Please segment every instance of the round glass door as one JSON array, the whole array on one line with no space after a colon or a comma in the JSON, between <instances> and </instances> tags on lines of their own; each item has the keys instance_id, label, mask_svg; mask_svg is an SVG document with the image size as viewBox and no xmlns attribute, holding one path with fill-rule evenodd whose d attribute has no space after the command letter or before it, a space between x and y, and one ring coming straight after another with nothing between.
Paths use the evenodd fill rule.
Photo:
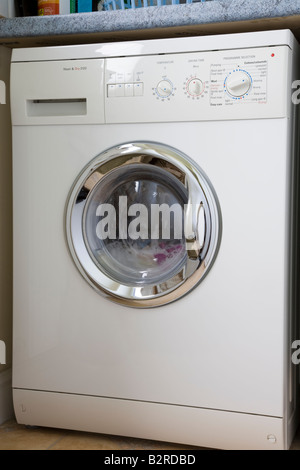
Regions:
<instances>
[{"instance_id":1,"label":"round glass door","mask_svg":"<svg viewBox=\"0 0 300 470\"><path fill-rule=\"evenodd\" d=\"M182 296L199 283L213 263L219 246L221 229L219 206L212 187L199 167L186 156L172 148L150 142L138 143L123 144L108 150L94 159L79 176L72 189L68 203L66 225L68 244L74 260L81 273L92 286L115 301L127 305L139 307L152 307L168 303Z\"/></svg>"},{"instance_id":2,"label":"round glass door","mask_svg":"<svg viewBox=\"0 0 300 470\"><path fill-rule=\"evenodd\" d=\"M162 169L144 164L132 164L109 172L94 188L87 200L83 216L84 240L91 256L100 270L104 270L111 278L120 283L141 285L158 284L170 278L181 270L186 260L185 241L182 229L183 225L183 220L176 220L176 216L183 219L184 206L188 201L187 190L173 175ZM165 208L164 213L155 209L159 207ZM176 223L181 226L177 230Z\"/></svg>"}]
</instances>

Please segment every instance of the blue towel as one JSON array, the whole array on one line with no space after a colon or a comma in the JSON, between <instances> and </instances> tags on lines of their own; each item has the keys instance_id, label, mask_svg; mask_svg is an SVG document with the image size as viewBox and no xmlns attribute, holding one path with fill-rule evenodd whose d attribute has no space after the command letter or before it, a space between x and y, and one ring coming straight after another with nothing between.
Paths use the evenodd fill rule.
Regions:
<instances>
[{"instance_id":1,"label":"blue towel","mask_svg":"<svg viewBox=\"0 0 300 470\"><path fill-rule=\"evenodd\" d=\"M92 0L78 0L78 13L85 12L91 12L92 10Z\"/></svg>"}]
</instances>

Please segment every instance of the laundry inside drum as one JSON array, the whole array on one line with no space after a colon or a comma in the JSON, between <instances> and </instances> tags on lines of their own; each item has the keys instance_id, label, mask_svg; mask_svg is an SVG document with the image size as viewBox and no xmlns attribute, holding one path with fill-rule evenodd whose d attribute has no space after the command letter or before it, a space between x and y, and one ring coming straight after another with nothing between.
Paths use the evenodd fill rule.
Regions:
<instances>
[{"instance_id":1,"label":"laundry inside drum","mask_svg":"<svg viewBox=\"0 0 300 470\"><path fill-rule=\"evenodd\" d=\"M179 179L167 170L153 165L145 164L132 164L123 166L111 171L99 181L90 193L87 200L83 218L84 237L86 246L93 260L100 270L117 282L130 285L143 284L157 284L165 281L178 274L185 264L187 255L185 246L184 231L184 207L188 200L187 189Z\"/></svg>"}]
</instances>

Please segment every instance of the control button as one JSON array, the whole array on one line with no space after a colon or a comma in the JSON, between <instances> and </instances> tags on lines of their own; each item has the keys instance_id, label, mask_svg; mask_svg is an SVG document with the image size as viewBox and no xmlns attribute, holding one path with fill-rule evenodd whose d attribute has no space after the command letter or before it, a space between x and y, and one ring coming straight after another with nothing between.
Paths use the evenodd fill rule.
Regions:
<instances>
[{"instance_id":1,"label":"control button","mask_svg":"<svg viewBox=\"0 0 300 470\"><path fill-rule=\"evenodd\" d=\"M107 95L108 97L112 97L116 96L115 93L116 89L116 85L114 84L108 84L107 87Z\"/></svg>"},{"instance_id":2,"label":"control button","mask_svg":"<svg viewBox=\"0 0 300 470\"><path fill-rule=\"evenodd\" d=\"M116 87L115 92L115 96L118 97L124 97L125 93L124 92L124 84L116 84L115 87Z\"/></svg>"},{"instance_id":3,"label":"control button","mask_svg":"<svg viewBox=\"0 0 300 470\"><path fill-rule=\"evenodd\" d=\"M200 96L204 89L203 83L200 79L196 78L192 78L192 79L188 81L186 88L188 93L192 96Z\"/></svg>"},{"instance_id":4,"label":"control button","mask_svg":"<svg viewBox=\"0 0 300 470\"><path fill-rule=\"evenodd\" d=\"M133 83L125 83L124 88L124 93L126 97L134 96L134 88Z\"/></svg>"},{"instance_id":5,"label":"control button","mask_svg":"<svg viewBox=\"0 0 300 470\"><path fill-rule=\"evenodd\" d=\"M142 96L143 94L143 83L141 82L137 83L134 83L133 86L133 92L134 96Z\"/></svg>"},{"instance_id":6,"label":"control button","mask_svg":"<svg viewBox=\"0 0 300 470\"><path fill-rule=\"evenodd\" d=\"M168 80L162 80L157 84L156 89L156 93L157 93L159 97L164 98L168 97L172 94L173 88L173 87L172 83Z\"/></svg>"},{"instance_id":7,"label":"control button","mask_svg":"<svg viewBox=\"0 0 300 470\"><path fill-rule=\"evenodd\" d=\"M244 96L250 89L252 81L251 76L245 71L238 69L230 73L226 78L224 84L226 91L232 96L238 98Z\"/></svg>"},{"instance_id":8,"label":"control button","mask_svg":"<svg viewBox=\"0 0 300 470\"><path fill-rule=\"evenodd\" d=\"M144 83L141 82L137 83L125 83L108 84L107 87L107 96L110 97L123 97L142 96L143 94L143 84Z\"/></svg>"}]
</instances>

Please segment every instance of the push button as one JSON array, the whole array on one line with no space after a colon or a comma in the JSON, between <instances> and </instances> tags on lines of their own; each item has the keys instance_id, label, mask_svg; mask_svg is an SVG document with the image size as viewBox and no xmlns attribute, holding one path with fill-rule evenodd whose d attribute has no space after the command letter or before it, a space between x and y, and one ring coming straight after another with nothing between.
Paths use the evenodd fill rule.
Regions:
<instances>
[{"instance_id":1,"label":"push button","mask_svg":"<svg viewBox=\"0 0 300 470\"><path fill-rule=\"evenodd\" d=\"M142 96L143 94L143 85L142 81L137 83L122 83L108 84L107 87L107 97L125 97Z\"/></svg>"},{"instance_id":2,"label":"push button","mask_svg":"<svg viewBox=\"0 0 300 470\"><path fill-rule=\"evenodd\" d=\"M111 84L107 85L107 96L109 97L113 97L115 96L116 86L115 84Z\"/></svg>"},{"instance_id":3,"label":"push button","mask_svg":"<svg viewBox=\"0 0 300 470\"><path fill-rule=\"evenodd\" d=\"M140 83L134 83L134 96L142 96L143 94L143 83L139 82Z\"/></svg>"},{"instance_id":4,"label":"push button","mask_svg":"<svg viewBox=\"0 0 300 470\"><path fill-rule=\"evenodd\" d=\"M134 86L133 88L133 83L126 83L124 86L124 90L126 98L127 97L134 96L133 93L134 89L133 91Z\"/></svg>"},{"instance_id":5,"label":"push button","mask_svg":"<svg viewBox=\"0 0 300 470\"><path fill-rule=\"evenodd\" d=\"M116 84L115 87L116 85L115 96L118 97L124 97L124 84Z\"/></svg>"}]
</instances>

